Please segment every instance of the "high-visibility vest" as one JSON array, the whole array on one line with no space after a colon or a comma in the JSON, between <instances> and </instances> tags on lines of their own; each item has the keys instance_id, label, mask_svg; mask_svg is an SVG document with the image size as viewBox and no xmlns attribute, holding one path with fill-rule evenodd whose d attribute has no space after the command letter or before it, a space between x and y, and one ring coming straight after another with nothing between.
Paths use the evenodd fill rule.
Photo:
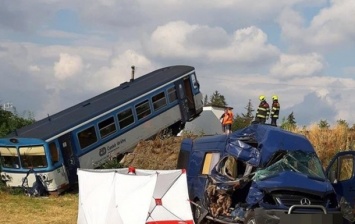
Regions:
<instances>
[{"instance_id":1,"label":"high-visibility vest","mask_svg":"<svg viewBox=\"0 0 355 224\"><path fill-rule=\"evenodd\" d=\"M262 101L259 106L257 110L257 112L256 117L261 118L268 118L270 114L270 109L269 105L266 101Z\"/></svg>"},{"instance_id":2,"label":"high-visibility vest","mask_svg":"<svg viewBox=\"0 0 355 224\"><path fill-rule=\"evenodd\" d=\"M233 113L229 110L224 114L222 123L225 124L232 124L233 122Z\"/></svg>"},{"instance_id":3,"label":"high-visibility vest","mask_svg":"<svg viewBox=\"0 0 355 224\"><path fill-rule=\"evenodd\" d=\"M277 118L279 117L280 105L278 101L276 100L274 100L272 105L271 116L273 118Z\"/></svg>"}]
</instances>

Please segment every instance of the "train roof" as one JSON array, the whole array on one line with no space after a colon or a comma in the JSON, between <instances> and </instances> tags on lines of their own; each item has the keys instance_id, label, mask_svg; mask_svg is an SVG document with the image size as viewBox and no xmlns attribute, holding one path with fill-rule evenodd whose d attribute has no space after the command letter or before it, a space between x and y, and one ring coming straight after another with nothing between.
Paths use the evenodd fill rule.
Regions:
<instances>
[{"instance_id":1,"label":"train roof","mask_svg":"<svg viewBox=\"0 0 355 224\"><path fill-rule=\"evenodd\" d=\"M193 71L194 67L183 65L176 65L159 69L137 78L129 82L125 82L114 88L87 100L66 109L55 114L51 115L32 124L16 130L6 137L16 137L39 138L45 140L50 138L92 118L112 109L147 92L160 86L183 75Z\"/></svg>"}]
</instances>

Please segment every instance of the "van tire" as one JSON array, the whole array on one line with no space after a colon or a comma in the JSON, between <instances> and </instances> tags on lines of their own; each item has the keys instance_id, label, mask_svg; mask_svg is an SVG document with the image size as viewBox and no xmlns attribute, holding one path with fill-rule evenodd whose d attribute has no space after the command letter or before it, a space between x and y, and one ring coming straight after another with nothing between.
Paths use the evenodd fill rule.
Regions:
<instances>
[{"instance_id":1,"label":"van tire","mask_svg":"<svg viewBox=\"0 0 355 224\"><path fill-rule=\"evenodd\" d=\"M200 217L202 213L201 209L198 207L199 206L202 206L201 202L198 200L196 201L195 202L198 206L197 206L196 205L192 205L193 209L192 208L193 212L193 218L196 224L197 222Z\"/></svg>"},{"instance_id":2,"label":"van tire","mask_svg":"<svg viewBox=\"0 0 355 224\"><path fill-rule=\"evenodd\" d=\"M257 224L256 222L254 210L251 210L247 211L247 215L246 213L244 224Z\"/></svg>"},{"instance_id":3,"label":"van tire","mask_svg":"<svg viewBox=\"0 0 355 224\"><path fill-rule=\"evenodd\" d=\"M200 219L201 215L202 217L203 212L201 208L202 206L202 204L200 200L198 200L194 202L199 206L193 205L192 204L193 208L192 210L193 212L193 218L195 223L197 224L201 224L205 223L206 220L205 219L201 220ZM200 220L200 223L199 221Z\"/></svg>"}]
</instances>

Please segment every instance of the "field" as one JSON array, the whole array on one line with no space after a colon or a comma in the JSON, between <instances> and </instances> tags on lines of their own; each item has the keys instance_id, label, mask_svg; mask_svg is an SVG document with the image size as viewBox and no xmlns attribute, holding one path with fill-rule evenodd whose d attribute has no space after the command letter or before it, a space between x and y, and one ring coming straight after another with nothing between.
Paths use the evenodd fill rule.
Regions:
<instances>
[{"instance_id":1,"label":"field","mask_svg":"<svg viewBox=\"0 0 355 224\"><path fill-rule=\"evenodd\" d=\"M78 203L78 194L67 194L58 197L54 196L37 198L31 198L26 196L22 194L17 194L15 195L0 191L0 223L33 224L43 224L47 223L66 224L72 224L76 223Z\"/></svg>"},{"instance_id":2,"label":"field","mask_svg":"<svg viewBox=\"0 0 355 224\"><path fill-rule=\"evenodd\" d=\"M0 224L4 223L27 224L45 224L49 223L54 224L74 224L77 222L78 202L78 194L74 192L65 194L60 196L54 196L39 198L32 198L25 196L21 193L12 194L8 192L0 190ZM159 139L152 141L143 141L139 143L133 153L129 154L125 160L124 166L132 165L138 168L147 169L174 169L176 166L177 158L180 144L182 137L176 137L163 140Z\"/></svg>"},{"instance_id":3,"label":"field","mask_svg":"<svg viewBox=\"0 0 355 224\"><path fill-rule=\"evenodd\" d=\"M30 198L21 194L13 194L0 190L0 223L33 224L42 224L48 223L59 224L63 223L67 224L76 223L77 219L78 201L78 193L67 193L58 197L54 196L39 198ZM125 159L124 166L132 165L138 168L147 169L174 169L176 165L180 143L183 137L175 137L163 140L159 139L147 141L143 141L139 143L133 153L129 154ZM316 126L306 129L297 129L291 131L303 134L309 139L316 150L324 166L326 166L335 153L350 148L354 148L355 142L355 132L343 126L337 126L331 129L321 129Z\"/></svg>"}]
</instances>

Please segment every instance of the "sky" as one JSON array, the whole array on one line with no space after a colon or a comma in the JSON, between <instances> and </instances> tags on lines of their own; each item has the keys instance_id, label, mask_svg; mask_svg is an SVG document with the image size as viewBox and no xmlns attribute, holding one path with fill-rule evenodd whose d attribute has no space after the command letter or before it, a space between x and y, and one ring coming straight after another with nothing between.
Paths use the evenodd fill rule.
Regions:
<instances>
[{"instance_id":1,"label":"sky","mask_svg":"<svg viewBox=\"0 0 355 224\"><path fill-rule=\"evenodd\" d=\"M285 1L273 0L221 0L217 1L197 0L33 0L0 0L0 105L10 103L20 115L30 111L38 120L74 105L117 86L122 82L129 81L132 65L136 66L136 78L159 68L174 65L189 65L195 67L202 93L210 97L215 90L224 96L228 105L234 108L234 114L246 113L245 109L250 99L254 109L258 107L260 95L265 95L270 105L272 95L278 95L281 106L279 123L292 112L298 125L303 126L315 124L325 119L331 126L338 120L345 120L350 126L355 123L355 60L355 0L289 0Z\"/></svg>"}]
</instances>

